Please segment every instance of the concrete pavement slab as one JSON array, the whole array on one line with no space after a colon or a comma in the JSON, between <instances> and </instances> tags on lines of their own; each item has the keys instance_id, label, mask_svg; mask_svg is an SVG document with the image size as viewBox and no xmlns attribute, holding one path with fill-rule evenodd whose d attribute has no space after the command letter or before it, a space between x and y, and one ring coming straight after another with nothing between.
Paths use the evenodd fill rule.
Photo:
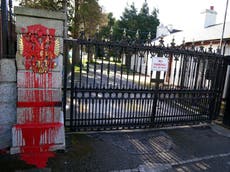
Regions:
<instances>
[{"instance_id":1,"label":"concrete pavement slab","mask_svg":"<svg viewBox=\"0 0 230 172\"><path fill-rule=\"evenodd\" d=\"M169 172L174 171L208 171L212 172L217 171L226 172L230 172L230 138L213 131L212 127L208 126L201 127L191 127L172 129L169 130L141 131L126 132L124 131L108 133L103 133L67 134L66 142L67 148L65 152L56 152L56 157L48 160L47 168L54 172L87 172L108 172L112 171L121 172L127 171L136 172L148 172L165 171ZM6 155L0 155L0 162L1 172L7 171L7 172L26 169L32 169L35 167L26 165L25 163L17 159L17 157ZM3 160L8 158L8 162ZM9 166L7 163L15 165ZM226 130L227 134L230 131Z\"/></svg>"}]
</instances>

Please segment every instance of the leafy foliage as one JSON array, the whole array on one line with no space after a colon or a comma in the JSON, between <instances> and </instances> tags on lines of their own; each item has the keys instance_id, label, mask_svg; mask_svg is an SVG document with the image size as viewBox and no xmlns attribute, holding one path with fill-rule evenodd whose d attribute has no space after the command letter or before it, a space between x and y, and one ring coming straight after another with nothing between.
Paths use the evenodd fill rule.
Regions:
<instances>
[{"instance_id":1,"label":"leafy foliage","mask_svg":"<svg viewBox=\"0 0 230 172\"><path fill-rule=\"evenodd\" d=\"M77 38L79 37L80 27L83 23L84 25L85 32L87 36L91 36L95 33L97 25L105 25L105 24L107 20L106 15L101 13L101 8L98 3L98 0L17 0L19 1L21 6L23 6L33 8L37 8L51 10L58 11L62 10L63 12L65 9L65 4L67 13L69 30L73 38Z\"/></svg>"},{"instance_id":2,"label":"leafy foliage","mask_svg":"<svg viewBox=\"0 0 230 172\"><path fill-rule=\"evenodd\" d=\"M107 21L105 26L101 28L100 33L100 37L104 39L105 38L109 38L110 36L113 32L113 30L110 30L115 27L116 23L117 23L115 18L113 17L113 13L109 13L106 15Z\"/></svg>"},{"instance_id":3,"label":"leafy foliage","mask_svg":"<svg viewBox=\"0 0 230 172\"><path fill-rule=\"evenodd\" d=\"M37 0L16 0L20 2L19 5L22 6L33 8L38 8L42 9L53 10L55 11L63 9L63 5L65 2L64 0L39 0L41 1ZM68 5L69 3L69 1L67 1Z\"/></svg>"},{"instance_id":4,"label":"leafy foliage","mask_svg":"<svg viewBox=\"0 0 230 172\"><path fill-rule=\"evenodd\" d=\"M110 28L113 27L113 38L118 40L122 39L123 34L123 30L126 29L127 37L130 39L135 39L137 30L139 30L140 35L140 39L147 39L147 36L150 31L151 33L151 39L155 38L156 34L156 29L160 22L159 23L158 15L158 11L159 10L155 9L150 13L148 5L149 4L145 1L142 6L142 7L138 13L138 11L133 2L130 6L126 7L122 15L120 20L116 21L113 17L111 13L109 14L108 15L108 25L102 29L101 34L102 37L107 37L109 33Z\"/></svg>"},{"instance_id":5,"label":"leafy foliage","mask_svg":"<svg viewBox=\"0 0 230 172\"><path fill-rule=\"evenodd\" d=\"M104 26L107 20L106 19L106 15L102 13L102 11L100 5L99 5L97 0L74 0L75 2L75 10L73 18L73 36L74 38L78 38L79 36L79 32L82 23L83 25L84 23L84 29L87 37L90 37L94 35L96 31L97 25L99 25Z\"/></svg>"},{"instance_id":6,"label":"leafy foliage","mask_svg":"<svg viewBox=\"0 0 230 172\"><path fill-rule=\"evenodd\" d=\"M100 5L98 4L98 0L16 0L19 1L21 6L36 8L41 8L51 10L60 10L64 11L66 4L66 9L68 16L68 25L70 33L73 38L78 38L82 25L84 24L85 35L88 37L92 37L95 33L97 29L97 25L101 25L100 37L105 39L109 37L112 31L113 35L113 39L120 40L123 36L123 30L126 29L127 37L130 39L134 39L138 29L140 32L140 39L146 39L149 32L151 32L151 38L155 38L156 33L156 29L159 24L158 14L158 10L156 8L150 13L149 7L146 1L143 3L142 7L139 12L133 3L125 8L120 20L117 20L114 18L112 13L104 14L102 12ZM111 27L113 29L111 32Z\"/></svg>"}]
</instances>

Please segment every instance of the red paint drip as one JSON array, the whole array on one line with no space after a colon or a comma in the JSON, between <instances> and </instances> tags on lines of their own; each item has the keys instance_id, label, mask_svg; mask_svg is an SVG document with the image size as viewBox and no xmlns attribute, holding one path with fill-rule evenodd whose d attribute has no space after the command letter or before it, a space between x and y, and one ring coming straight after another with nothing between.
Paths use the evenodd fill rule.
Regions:
<instances>
[{"instance_id":1,"label":"red paint drip","mask_svg":"<svg viewBox=\"0 0 230 172\"><path fill-rule=\"evenodd\" d=\"M20 145L20 149L21 153L20 155L21 159L30 164L34 165L39 168L45 168L47 163L48 159L55 156L55 154L49 150L55 143L55 138L60 128L63 124L55 121L54 107L61 106L61 102L54 101L53 93L52 89L52 81L53 79L52 72L41 74L33 73L28 71L24 73L25 80L23 84L26 88L43 88L41 89L36 89L32 90L28 89L21 94L23 102L18 102L17 107L21 108L25 108L22 115L22 118L24 122L23 124L16 124L17 140ZM27 65L25 69L29 69ZM47 114L51 114L48 118Z\"/></svg>"},{"instance_id":2,"label":"red paint drip","mask_svg":"<svg viewBox=\"0 0 230 172\"><path fill-rule=\"evenodd\" d=\"M49 151L50 147L54 145L55 137L58 131L62 124L60 123L53 123L39 124L41 123L36 124L32 123L34 124L20 124L16 125L16 128L19 133L21 131L24 142L25 142L23 146L20 147L21 153L20 157L29 164L36 165L36 167L41 168L47 167L46 166L46 164L48 160L48 158L54 157L55 155L54 153Z\"/></svg>"},{"instance_id":3,"label":"red paint drip","mask_svg":"<svg viewBox=\"0 0 230 172\"><path fill-rule=\"evenodd\" d=\"M57 106L61 106L62 103L60 102L17 102L17 107L48 107L53 106L51 107Z\"/></svg>"},{"instance_id":4,"label":"red paint drip","mask_svg":"<svg viewBox=\"0 0 230 172\"><path fill-rule=\"evenodd\" d=\"M50 102L57 101L57 99L59 99L60 94L60 90L44 89L40 90L42 89L37 89L33 90L29 89L30 90L26 89L20 89L18 93L19 100L25 102L35 102L35 98L37 102L45 102L49 101ZM56 96L53 96L54 95Z\"/></svg>"}]
</instances>

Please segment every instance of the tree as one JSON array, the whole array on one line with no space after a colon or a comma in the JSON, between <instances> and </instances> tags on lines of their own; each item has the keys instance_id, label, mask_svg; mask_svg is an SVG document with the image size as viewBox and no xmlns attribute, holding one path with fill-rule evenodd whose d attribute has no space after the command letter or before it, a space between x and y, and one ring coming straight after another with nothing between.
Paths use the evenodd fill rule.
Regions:
<instances>
[{"instance_id":1,"label":"tree","mask_svg":"<svg viewBox=\"0 0 230 172\"><path fill-rule=\"evenodd\" d=\"M115 27L116 23L116 19L113 17L113 13L110 13L106 14L106 19L107 19L106 23L107 24L102 27L101 28L100 32L100 36L102 39L105 38L109 38L109 37L112 31L113 32L111 29L114 27Z\"/></svg>"},{"instance_id":2,"label":"tree","mask_svg":"<svg viewBox=\"0 0 230 172\"><path fill-rule=\"evenodd\" d=\"M85 30L86 36L92 36L96 31L97 24L98 25L105 25L105 16L106 15L102 14L101 8L98 3L98 0L17 0L19 1L21 6L23 6L33 8L37 8L51 10L59 11L60 10L64 10L65 6L65 2L66 3L67 9L68 21L69 31L71 32L71 36L74 38L78 38L79 37L80 27L83 23Z\"/></svg>"},{"instance_id":3,"label":"tree","mask_svg":"<svg viewBox=\"0 0 230 172\"><path fill-rule=\"evenodd\" d=\"M158 15L158 10L154 8L150 15L149 10L149 8L147 2L145 1L142 6L138 15L137 22L139 24L139 28L141 32L142 31L146 33L145 35L141 35L142 40L143 39L146 38L147 33L151 32L152 38L155 38L156 34L157 27L159 24L160 23L157 15Z\"/></svg>"},{"instance_id":4,"label":"tree","mask_svg":"<svg viewBox=\"0 0 230 172\"><path fill-rule=\"evenodd\" d=\"M33 8L38 8L50 10L54 10L55 11L63 9L63 3L66 1L62 0L64 1L58 0L39 0L41 1L37 0L16 0L19 1L19 5L22 6Z\"/></svg>"},{"instance_id":5,"label":"tree","mask_svg":"<svg viewBox=\"0 0 230 172\"><path fill-rule=\"evenodd\" d=\"M133 3L129 6L126 7L122 15L120 20L116 21L112 16L112 14L108 14L108 19L109 21L107 26L102 29L101 33L101 37L107 37L109 32L110 27L113 27L113 39L120 40L122 40L123 34L123 30L126 29L127 38L131 41L135 39L137 30L139 30L139 38L143 40L146 40L148 36L149 32L151 32L151 39L155 38L156 34L157 27L159 24L158 14L158 10L154 9L150 14L148 5L146 1L145 1L142 6L142 7L139 12L139 14L137 10L134 3ZM128 54L126 54L126 58L127 57L125 61L127 68L129 68L131 63L131 57L132 53Z\"/></svg>"},{"instance_id":6,"label":"tree","mask_svg":"<svg viewBox=\"0 0 230 172\"><path fill-rule=\"evenodd\" d=\"M123 34L123 30L126 29L128 39L135 39L135 37L137 30L139 30L141 39L146 39L149 32L151 32L151 39L155 38L156 34L156 29L160 22L159 23L158 15L158 11L155 7L151 13L149 11L148 3L145 1L142 6L142 7L139 12L135 6L135 4L133 3L125 8L120 20L116 21L112 16L112 14L108 15L108 19L109 21L107 27L104 28L101 33L103 38L104 37L108 36L108 31L111 27L115 28L113 30L114 39L121 40Z\"/></svg>"},{"instance_id":7,"label":"tree","mask_svg":"<svg viewBox=\"0 0 230 172\"><path fill-rule=\"evenodd\" d=\"M72 32L72 37L74 38L78 38L79 36L79 31L80 31L82 26L84 26L84 31L85 29L86 36L91 36L95 33L97 25L100 24L101 19L103 15L102 16L101 8L99 5L97 0L74 0L74 6L75 6L74 10L74 14L72 20L72 24L70 29Z\"/></svg>"},{"instance_id":8,"label":"tree","mask_svg":"<svg viewBox=\"0 0 230 172\"><path fill-rule=\"evenodd\" d=\"M121 20L119 20L117 26L119 27L115 29L121 30L120 31L120 34L119 32L118 37L122 38L122 30L124 29L128 29L129 31L129 35L127 35L133 38L134 38L135 32L136 31L139 29L138 17L137 10L134 3L133 3L128 7L126 7L121 17Z\"/></svg>"}]
</instances>

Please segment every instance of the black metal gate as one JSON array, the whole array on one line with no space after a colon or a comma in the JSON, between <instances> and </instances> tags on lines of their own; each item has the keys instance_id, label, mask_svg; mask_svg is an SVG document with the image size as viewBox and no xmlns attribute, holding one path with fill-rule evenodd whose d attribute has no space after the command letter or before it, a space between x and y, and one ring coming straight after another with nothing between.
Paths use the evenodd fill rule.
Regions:
<instances>
[{"instance_id":1,"label":"black metal gate","mask_svg":"<svg viewBox=\"0 0 230 172\"><path fill-rule=\"evenodd\" d=\"M224 83L226 69L225 58L219 54L212 52L211 46L207 53L202 46L198 50L194 47L189 48L181 47L164 47L163 44L156 46L152 44L149 40L142 44L138 40L134 42L125 40L118 42L109 40L103 41L95 39L91 40L83 39L66 39L64 42L64 60L65 72L64 83L64 104L65 126L72 131L81 130L102 130L123 129L161 127L177 125L193 124L203 122L209 122L218 115ZM164 71L154 71L153 60L160 59L158 66Z\"/></svg>"},{"instance_id":2,"label":"black metal gate","mask_svg":"<svg viewBox=\"0 0 230 172\"><path fill-rule=\"evenodd\" d=\"M15 28L12 10L12 0L1 0L0 7L1 5L0 12L0 59L3 58L15 58L15 53L16 37Z\"/></svg>"}]
</instances>

